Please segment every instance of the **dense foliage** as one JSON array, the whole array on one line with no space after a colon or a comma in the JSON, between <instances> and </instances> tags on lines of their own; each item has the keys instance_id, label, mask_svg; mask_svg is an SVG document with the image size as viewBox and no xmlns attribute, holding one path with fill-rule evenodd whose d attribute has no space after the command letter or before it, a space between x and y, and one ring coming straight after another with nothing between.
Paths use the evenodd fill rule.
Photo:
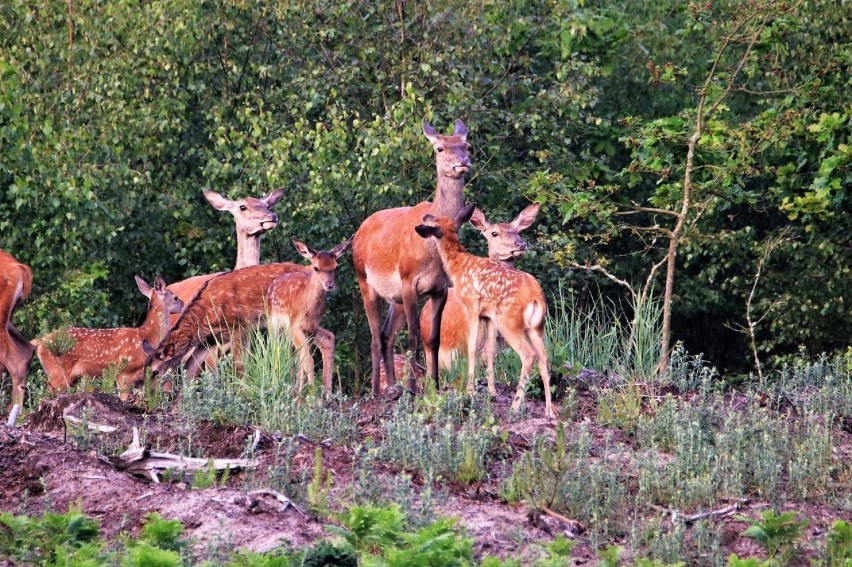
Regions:
<instances>
[{"instance_id":1,"label":"dense foliage","mask_svg":"<svg viewBox=\"0 0 852 567\"><path fill-rule=\"evenodd\" d=\"M830 0L625 3L612 1L386 2L313 0L278 3L226 1L76 2L8 0L0 5L0 246L34 268L34 295L17 319L29 337L67 322L98 327L141 321L143 306L131 276L162 274L169 281L232 266L235 255L232 222L203 202L200 189L208 187L232 196L258 195L285 185L281 226L264 238L264 260L296 260L289 236L326 248L351 235L366 216L379 209L428 199L434 186L433 158L419 127L424 118L444 130L459 116L470 127L474 167L467 194L493 218L514 216L530 199L546 203L529 239L537 246L521 265L544 280L546 290L624 292L590 265L638 288L668 250L675 211L681 213L685 171L692 168L693 198L683 213L684 229L678 239L672 330L690 349L736 371L754 370L747 333L747 300L760 359L790 356L803 344L814 353L849 346L850 216L850 80L849 11ZM367 331L351 269L343 269L326 325L337 333L343 376L361 376L365 364ZM704 122L692 165L687 164L687 142L699 116ZM663 289L662 270L653 277L657 294ZM472 248L483 249L476 236L469 235Z\"/></svg>"}]
</instances>

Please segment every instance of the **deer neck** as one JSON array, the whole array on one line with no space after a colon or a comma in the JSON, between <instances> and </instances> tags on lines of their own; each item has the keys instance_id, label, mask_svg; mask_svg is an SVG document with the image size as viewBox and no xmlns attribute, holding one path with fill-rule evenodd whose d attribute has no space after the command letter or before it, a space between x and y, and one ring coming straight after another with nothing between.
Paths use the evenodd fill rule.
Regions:
<instances>
[{"instance_id":1,"label":"deer neck","mask_svg":"<svg viewBox=\"0 0 852 567\"><path fill-rule=\"evenodd\" d=\"M138 329L143 339L147 339L150 343L155 344L159 342L163 336L167 333L170 321L170 317L165 311L163 303L155 299L149 300L149 306L145 321Z\"/></svg>"},{"instance_id":2,"label":"deer neck","mask_svg":"<svg viewBox=\"0 0 852 567\"><path fill-rule=\"evenodd\" d=\"M464 198L464 192L465 180L464 176L457 178L450 178L439 174L435 197L433 203L433 213L437 216L446 216L453 219L465 205Z\"/></svg>"},{"instance_id":3,"label":"deer neck","mask_svg":"<svg viewBox=\"0 0 852 567\"><path fill-rule=\"evenodd\" d=\"M462 264L464 257L468 255L466 250L461 243L457 235L453 233L447 234L437 242L438 251L441 258L444 269L451 280L455 283L456 275L464 272L464 268Z\"/></svg>"},{"instance_id":4,"label":"deer neck","mask_svg":"<svg viewBox=\"0 0 852 567\"><path fill-rule=\"evenodd\" d=\"M260 235L253 236L245 235L241 235L237 243L237 259L235 269L239 269L245 267L252 266L260 264Z\"/></svg>"}]
</instances>

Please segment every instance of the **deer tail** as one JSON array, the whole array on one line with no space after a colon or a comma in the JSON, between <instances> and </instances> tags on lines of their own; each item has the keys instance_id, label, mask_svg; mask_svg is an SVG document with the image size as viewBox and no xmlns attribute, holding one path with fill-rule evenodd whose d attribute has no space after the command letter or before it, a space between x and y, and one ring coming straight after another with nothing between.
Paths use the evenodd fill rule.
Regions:
<instances>
[{"instance_id":1,"label":"deer tail","mask_svg":"<svg viewBox=\"0 0 852 567\"><path fill-rule=\"evenodd\" d=\"M524 311L524 322L527 329L541 327L544 320L545 310L544 305L539 300L534 300L528 304Z\"/></svg>"}]
</instances>

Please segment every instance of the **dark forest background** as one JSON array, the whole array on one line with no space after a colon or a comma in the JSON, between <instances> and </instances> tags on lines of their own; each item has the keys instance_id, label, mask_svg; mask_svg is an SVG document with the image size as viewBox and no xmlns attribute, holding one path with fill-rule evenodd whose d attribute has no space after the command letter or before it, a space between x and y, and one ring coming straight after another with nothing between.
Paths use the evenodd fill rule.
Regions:
<instances>
[{"instance_id":1,"label":"dark forest background","mask_svg":"<svg viewBox=\"0 0 852 567\"><path fill-rule=\"evenodd\" d=\"M730 374L754 372L748 322L762 363L777 366L804 348L811 354L850 348L852 129L852 24L847 4L829 0L790 2L438 1L151 1L5 0L0 7L0 246L34 269L34 292L16 317L16 325L30 338L60 325L107 326L139 323L146 305L132 278L162 274L168 282L233 266L236 253L232 219L208 206L200 192L206 187L235 198L287 188L278 210L282 223L263 239L263 261L301 261L289 242L292 235L316 247L328 247L349 236L372 211L429 199L436 180L431 147L420 131L424 118L446 133L459 117L469 126L473 168L466 192L493 219L510 219L532 200L544 203L539 219L525 235L535 249L521 263L554 296L561 286L567 300L580 307L604 296L630 317L631 296L646 287L662 299L672 249L672 338ZM350 261L345 263L325 322L337 335L343 374L359 377L369 355L368 334ZM485 240L466 228L469 247L482 252Z\"/></svg>"}]
</instances>

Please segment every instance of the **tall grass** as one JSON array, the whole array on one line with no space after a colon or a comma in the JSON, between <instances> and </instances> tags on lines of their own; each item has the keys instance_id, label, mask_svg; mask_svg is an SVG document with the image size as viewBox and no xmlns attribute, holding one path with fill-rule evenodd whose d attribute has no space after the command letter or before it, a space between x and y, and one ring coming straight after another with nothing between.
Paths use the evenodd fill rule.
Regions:
<instances>
[{"instance_id":1,"label":"tall grass","mask_svg":"<svg viewBox=\"0 0 852 567\"><path fill-rule=\"evenodd\" d=\"M601 297L593 300L589 307L581 309L574 304L571 297L566 297L561 285L552 302L551 315L547 321L548 348L553 366L565 367L579 371L585 368L599 371L612 370L624 378L632 377L645 380L652 379L660 357L661 325L661 309L659 301L651 297L635 296L625 310ZM632 319L627 319L624 313L632 313Z\"/></svg>"},{"instance_id":2,"label":"tall grass","mask_svg":"<svg viewBox=\"0 0 852 567\"><path fill-rule=\"evenodd\" d=\"M332 438L339 441L355 439L359 404L342 403L346 400L338 394L324 399L318 380L299 396L295 384L297 359L288 340L284 336L253 330L248 332L242 358L243 368L239 372L231 357L222 358L215 372L204 371L197 380L183 380L183 393L180 410L192 416L222 422L257 425L267 430L290 434L302 434L314 439Z\"/></svg>"}]
</instances>

